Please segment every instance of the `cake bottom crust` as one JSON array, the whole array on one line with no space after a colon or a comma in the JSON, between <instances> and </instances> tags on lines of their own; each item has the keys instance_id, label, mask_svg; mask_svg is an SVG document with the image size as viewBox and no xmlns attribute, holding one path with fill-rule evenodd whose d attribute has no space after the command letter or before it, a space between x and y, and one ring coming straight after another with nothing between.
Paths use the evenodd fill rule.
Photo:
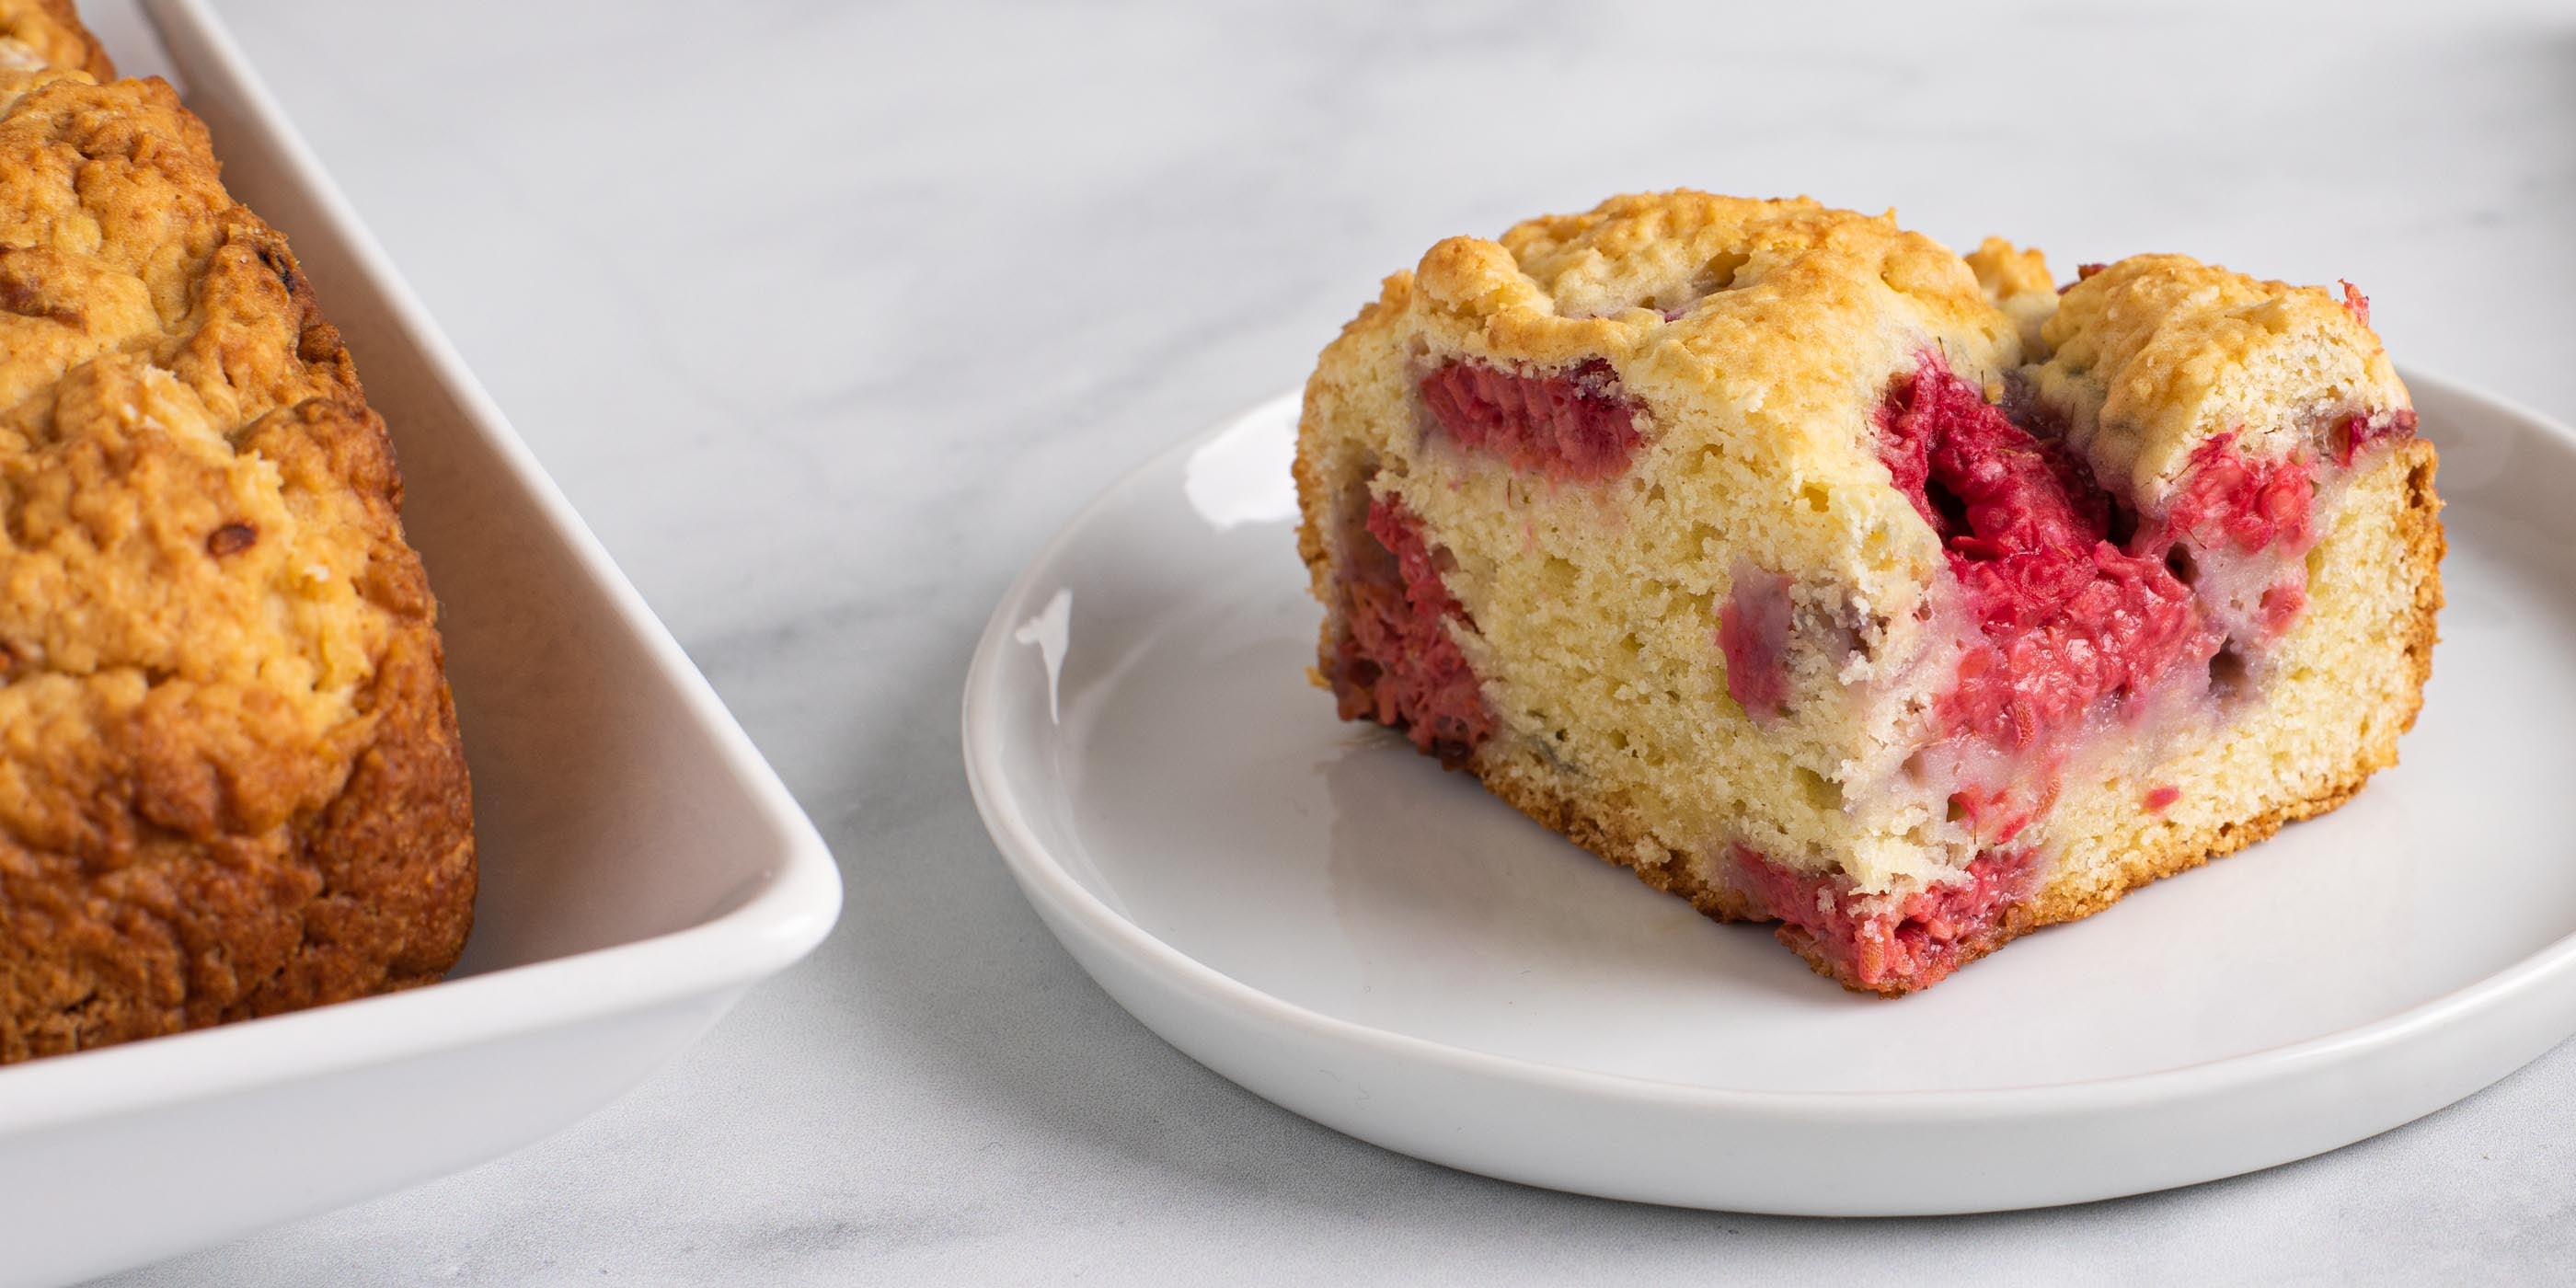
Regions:
<instances>
[{"instance_id":1,"label":"cake bottom crust","mask_svg":"<svg viewBox=\"0 0 2576 1288\"><path fill-rule=\"evenodd\" d=\"M1954 967L1967 965L2031 930L2084 918L2107 908L2130 891L2161 878L2195 868L2273 836L2286 824L2331 812L2355 795L2378 766L2371 766L2311 797L2250 820L2179 836L2168 845L2131 852L2102 880L2053 876L2032 898L2007 906L1995 921L1955 943ZM1472 769L1498 798L1606 861L1630 869L1648 886L1685 898L1704 915L1725 922L1776 920L1739 889L1707 878L1691 856L1653 841L1642 829L1619 819L1598 817L1535 774L1513 772L1521 767L1505 763ZM1855 991L1896 998L1917 990L1915 977L1888 976L1875 985L1863 984L1809 935L1784 924L1774 934L1817 972Z\"/></svg>"},{"instance_id":2,"label":"cake bottom crust","mask_svg":"<svg viewBox=\"0 0 2576 1288\"><path fill-rule=\"evenodd\" d=\"M2409 677L2404 708L2346 769L2306 795L2244 819L2162 834L2157 844L2135 847L2090 867L2053 870L2032 897L2006 906L1993 922L1956 941L1953 965L1965 965L2030 931L2091 916L2152 881L2197 867L2269 838L2287 824L2325 814L2351 799L2374 773L2397 763L2397 738L2412 727L2420 709L2422 685L2430 676L2436 614L2443 601L2437 568L2445 546L2433 484L2437 458L2431 446L2416 440L2399 449L2408 455L2407 505L2398 520L2409 566L2420 568L2410 619L2396 624ZM1642 822L1568 789L1561 774L1533 755L1514 755L1505 741L1488 742L1467 766L1496 797L1608 862L1631 869L1645 884L1689 900L1701 913L1722 921L1773 921L1768 909L1732 885L1711 876L1719 867L1710 856L1695 856L1658 842ZM1893 998L1917 990L1915 979L1891 977L1864 985L1805 932L1783 924L1777 936L1816 971L1854 990Z\"/></svg>"}]
</instances>

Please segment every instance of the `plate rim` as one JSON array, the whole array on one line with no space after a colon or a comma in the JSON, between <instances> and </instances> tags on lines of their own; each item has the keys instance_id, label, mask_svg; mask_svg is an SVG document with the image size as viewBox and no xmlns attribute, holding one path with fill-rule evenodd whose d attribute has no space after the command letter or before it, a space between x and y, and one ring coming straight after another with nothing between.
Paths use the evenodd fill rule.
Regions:
<instances>
[{"instance_id":1,"label":"plate rim","mask_svg":"<svg viewBox=\"0 0 2576 1288\"><path fill-rule=\"evenodd\" d=\"M2413 1006L2322 1035L2161 1070L2022 1085L1880 1091L1751 1089L1592 1069L1473 1048L1333 1015L1276 996L1193 957L1122 914L1081 883L1032 828L1001 762L998 696L1013 633L1068 550L1108 512L1204 446L1299 401L1293 392L1262 400L1168 446L1122 474L1067 519L1032 556L989 616L968 671L961 712L962 754L978 812L1025 895L1071 917L1101 945L1201 1002L1300 1031L1310 1037L1437 1064L1462 1074L1552 1090L1709 1111L1853 1122L1961 1123L2004 1116L2018 1119L2138 1107L2236 1091L2287 1079L2477 1018L2538 988L2576 982L2576 931L2495 971ZM2405 365L2404 382L2528 426L2576 451L2576 430L2520 403Z\"/></svg>"}]
</instances>

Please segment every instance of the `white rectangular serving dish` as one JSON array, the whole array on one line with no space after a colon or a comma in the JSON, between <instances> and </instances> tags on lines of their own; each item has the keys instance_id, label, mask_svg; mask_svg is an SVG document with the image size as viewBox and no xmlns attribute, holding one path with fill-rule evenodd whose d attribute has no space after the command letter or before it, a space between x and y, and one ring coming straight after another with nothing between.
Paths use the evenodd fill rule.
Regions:
<instances>
[{"instance_id":1,"label":"white rectangular serving dish","mask_svg":"<svg viewBox=\"0 0 2576 1288\"><path fill-rule=\"evenodd\" d=\"M0 1286L62 1283L136 1265L465 1168L558 1130L623 1092L709 1027L749 985L804 956L831 928L841 903L837 869L809 821L516 436L363 229L203 0L143 0L167 53L163 64L131 7L86 5L125 74L167 73L211 129L229 190L287 234L391 429L406 476L405 528L431 573L473 782L482 876L474 938L450 981L426 989L0 1069Z\"/></svg>"}]
</instances>

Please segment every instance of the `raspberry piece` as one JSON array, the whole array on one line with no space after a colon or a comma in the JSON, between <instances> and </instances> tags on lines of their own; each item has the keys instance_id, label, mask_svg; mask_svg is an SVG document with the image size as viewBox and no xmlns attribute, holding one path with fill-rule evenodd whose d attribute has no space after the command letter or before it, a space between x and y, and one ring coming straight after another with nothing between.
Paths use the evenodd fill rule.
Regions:
<instances>
[{"instance_id":1,"label":"raspberry piece","mask_svg":"<svg viewBox=\"0 0 2576 1288\"><path fill-rule=\"evenodd\" d=\"M1748 567L1738 571L1729 601L1721 610L1718 641L1726 660L1726 681L1729 694L1759 724L1768 724L1784 711L1789 695L1789 680L1785 660L1792 619L1788 578Z\"/></svg>"},{"instance_id":2,"label":"raspberry piece","mask_svg":"<svg viewBox=\"0 0 2576 1288\"><path fill-rule=\"evenodd\" d=\"M1900 899L1854 894L1846 877L1800 873L1775 865L1748 847L1735 848L1739 884L1782 923L1778 936L1792 947L1821 957L1836 974L1863 988L1902 992L1917 990L1939 981L1970 957L1992 946L1987 940L2009 907L2030 895L2037 878L2036 854L2029 850L1988 850L1971 862L1958 881L1933 886Z\"/></svg>"},{"instance_id":3,"label":"raspberry piece","mask_svg":"<svg viewBox=\"0 0 2576 1288\"><path fill-rule=\"evenodd\" d=\"M1950 564L1988 646L1965 657L1950 708L1953 726L2007 746L2028 746L2073 725L2096 700L2140 688L2204 644L2189 590L2156 560L2127 554L2108 541L2110 502L2057 446L2016 425L1928 353L1914 374L1896 382L1880 415L1880 453L1895 482L1942 538Z\"/></svg>"},{"instance_id":4,"label":"raspberry piece","mask_svg":"<svg viewBox=\"0 0 2576 1288\"><path fill-rule=\"evenodd\" d=\"M1635 425L1635 404L1620 392L1615 372L1606 361L1591 358L1565 373L1542 376L1516 374L1478 362L1447 362L1422 379L1419 388L1432 419L1463 447L1496 455L1517 469L1563 481L1596 481L1623 473L1642 439Z\"/></svg>"},{"instance_id":5,"label":"raspberry piece","mask_svg":"<svg viewBox=\"0 0 2576 1288\"><path fill-rule=\"evenodd\" d=\"M2349 469L2358 455L2382 440L2412 437L2417 430L2418 416L2411 408L2402 408L2390 413L2386 423L2374 426L2370 415L2357 413L2347 416L2332 436L2332 449L2339 465Z\"/></svg>"},{"instance_id":6,"label":"raspberry piece","mask_svg":"<svg viewBox=\"0 0 2576 1288\"><path fill-rule=\"evenodd\" d=\"M1372 500L1365 527L1380 549L1353 551L1342 586L1346 601L1346 633L1338 647L1333 685L1342 719L1368 718L1404 732L1415 745L1453 767L1461 766L1493 731L1495 723L1476 676L1447 627L1451 618L1473 625L1443 582L1438 555L1424 538L1418 518L1393 497Z\"/></svg>"},{"instance_id":7,"label":"raspberry piece","mask_svg":"<svg viewBox=\"0 0 2576 1288\"><path fill-rule=\"evenodd\" d=\"M2237 435L2232 432L2213 436L2194 450L2181 486L2167 508L2165 524L2168 537L2186 535L2205 550L2218 550L2230 544L2249 555L2281 540L2291 553L2303 553L2312 542L2310 524L2314 487L2306 461L2295 457L2248 463L2235 446Z\"/></svg>"},{"instance_id":8,"label":"raspberry piece","mask_svg":"<svg viewBox=\"0 0 2576 1288\"><path fill-rule=\"evenodd\" d=\"M1940 537L1980 638L1961 658L1955 687L1941 700L1934 742L1966 737L2010 754L1986 781L1961 781L1951 803L1975 834L1996 845L2009 840L2054 801L2065 745L2096 707L2120 705L2187 661L2206 661L2221 644L2183 584L2156 558L2126 553L2107 539L2112 503L2054 441L2035 438L1927 352L1914 373L1895 382L1879 415L1879 452L1895 483ZM2305 493L2298 494L2298 522L2305 523Z\"/></svg>"}]
</instances>

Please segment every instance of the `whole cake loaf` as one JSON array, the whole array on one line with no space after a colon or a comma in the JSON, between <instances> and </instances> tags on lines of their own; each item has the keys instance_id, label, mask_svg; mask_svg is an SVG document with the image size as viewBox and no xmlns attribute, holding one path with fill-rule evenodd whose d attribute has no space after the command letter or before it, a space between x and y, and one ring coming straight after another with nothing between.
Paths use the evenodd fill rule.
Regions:
<instances>
[{"instance_id":1,"label":"whole cake loaf","mask_svg":"<svg viewBox=\"0 0 2576 1288\"><path fill-rule=\"evenodd\" d=\"M1895 996L1927 986L2025 931L2095 913L2138 885L2221 856L2344 801L2395 758L2428 674L2440 588L2435 460L2358 295L2262 281L2170 254L2090 267L2061 290L2039 255L1993 239L1965 259L1891 221L1817 206L1673 191L1437 244L1327 347L1306 391L1296 464L1303 554L1326 612L1316 673L1348 718L1383 722L1545 825L1719 918L1776 921L1783 942L1845 986Z\"/></svg>"},{"instance_id":2,"label":"whole cake loaf","mask_svg":"<svg viewBox=\"0 0 2576 1288\"><path fill-rule=\"evenodd\" d=\"M160 80L120 80L65 3L0 0L0 1063L71 1051L432 982L455 962L468 932L476 877L468 789L428 586L399 524L400 480L386 433L283 238L225 194L205 130Z\"/></svg>"}]
</instances>

